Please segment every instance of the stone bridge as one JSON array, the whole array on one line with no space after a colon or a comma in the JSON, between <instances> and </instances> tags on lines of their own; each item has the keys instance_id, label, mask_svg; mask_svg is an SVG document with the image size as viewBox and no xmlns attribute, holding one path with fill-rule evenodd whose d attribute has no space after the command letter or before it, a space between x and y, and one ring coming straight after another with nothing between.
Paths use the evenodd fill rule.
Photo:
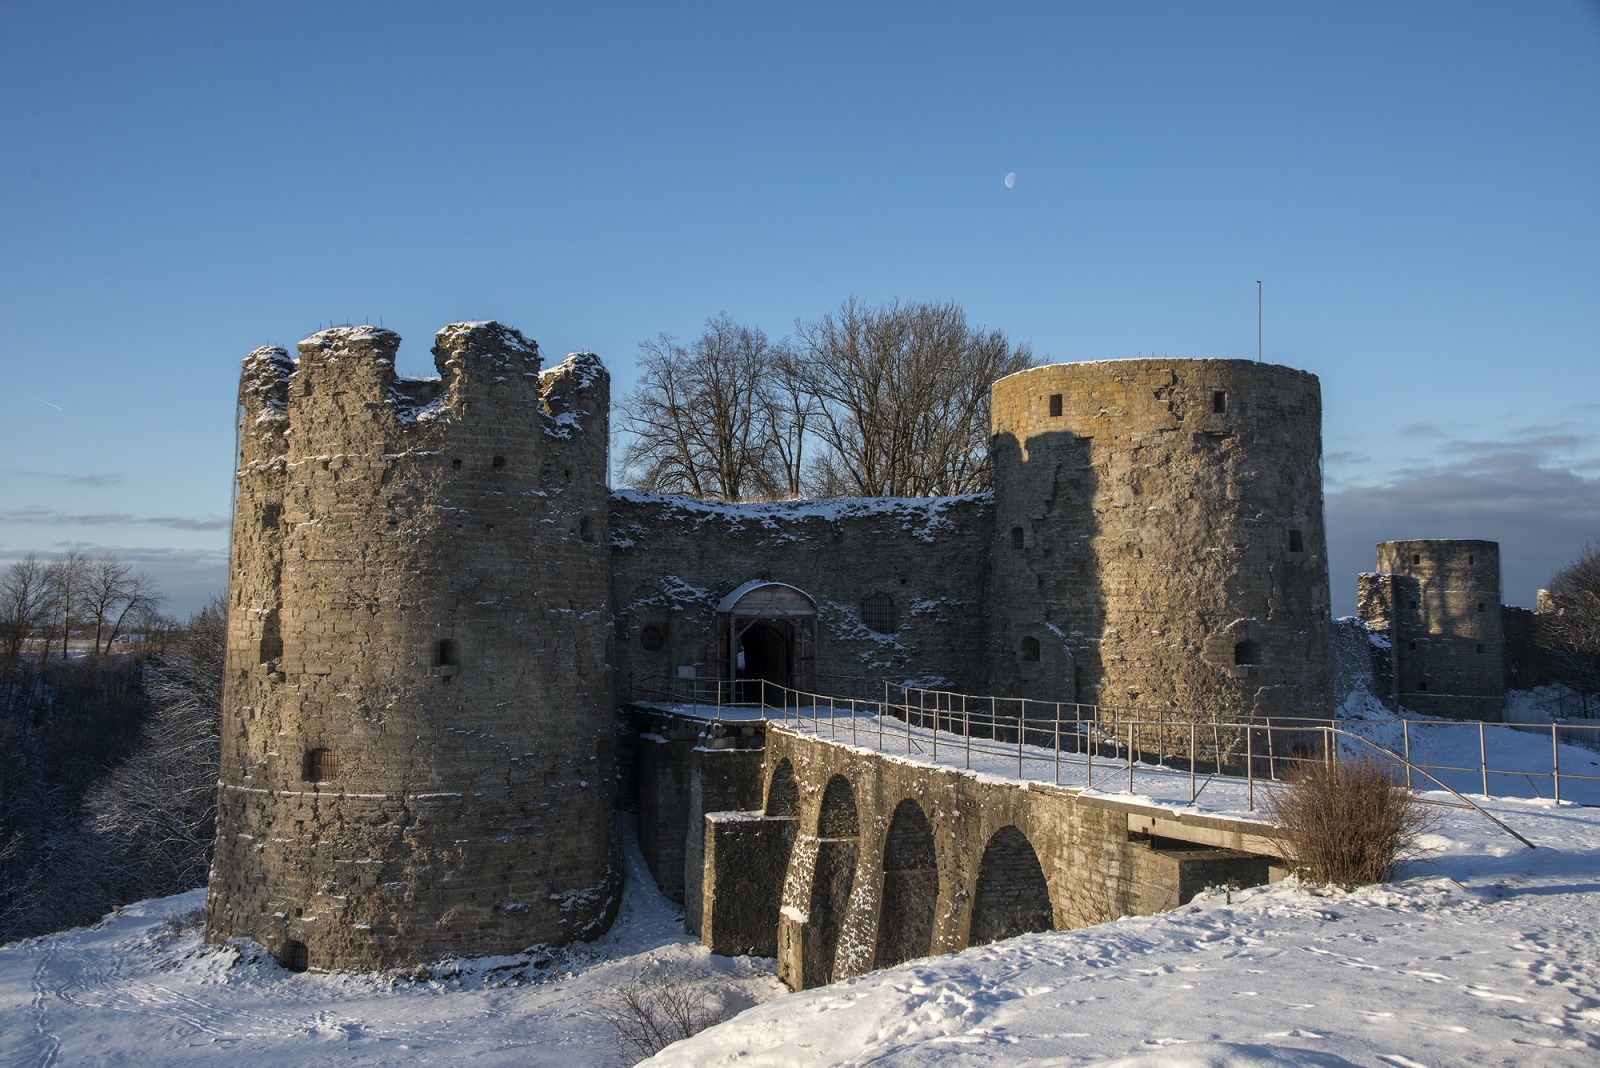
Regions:
<instances>
[{"instance_id":1,"label":"stone bridge","mask_svg":"<svg viewBox=\"0 0 1600 1068\"><path fill-rule=\"evenodd\" d=\"M780 977L793 989L819 985L920 957L951 952L1028 932L1074 928L1177 907L1209 885L1262 885L1282 872L1277 845L1261 825L1185 813L1036 782L1008 780L842 744L778 723L727 725L657 713L637 736L641 844L664 892L685 902L686 923L714 953L777 956Z\"/></svg>"}]
</instances>

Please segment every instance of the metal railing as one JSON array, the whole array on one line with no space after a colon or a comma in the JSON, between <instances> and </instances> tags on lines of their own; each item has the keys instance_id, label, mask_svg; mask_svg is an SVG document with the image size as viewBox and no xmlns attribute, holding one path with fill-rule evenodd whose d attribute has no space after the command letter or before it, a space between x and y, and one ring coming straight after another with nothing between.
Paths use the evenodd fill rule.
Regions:
<instances>
[{"instance_id":1,"label":"metal railing","mask_svg":"<svg viewBox=\"0 0 1600 1068\"><path fill-rule=\"evenodd\" d=\"M1548 759L1535 766L1496 765L1490 757L1515 748L1488 744L1491 732L1528 732L1528 725L1407 719L1344 721L1307 716L1238 721L1112 706L975 695L879 682L880 696L872 699L793 689L763 680L707 680L653 676L631 679L635 699L663 702L705 719L772 719L802 727L822 736L929 761L1080 788L1097 788L1116 780L1133 793L1137 777L1164 776L1186 780L1188 803L1193 804L1213 780L1243 782L1248 810L1256 811L1256 785L1280 783L1297 764L1338 758L1341 752L1390 763L1410 789L1435 787L1461 799L1453 803L1479 809L1464 796L1473 790L1491 797L1491 783L1526 785L1535 796L1563 802L1579 787L1586 794L1577 803L1600 804L1600 775L1562 764L1561 744L1600 745L1600 725L1550 724ZM858 687L864 679L837 677Z\"/></svg>"}]
</instances>

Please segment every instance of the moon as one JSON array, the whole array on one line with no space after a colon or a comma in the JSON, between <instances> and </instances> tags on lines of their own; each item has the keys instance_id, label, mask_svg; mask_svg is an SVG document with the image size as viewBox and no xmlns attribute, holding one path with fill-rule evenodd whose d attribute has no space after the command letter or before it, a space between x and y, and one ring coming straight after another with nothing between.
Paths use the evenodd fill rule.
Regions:
<instances>
[{"instance_id":1,"label":"moon","mask_svg":"<svg viewBox=\"0 0 1600 1068\"><path fill-rule=\"evenodd\" d=\"M1010 172L1005 175L1004 180L1005 187L1009 189L1015 187L1016 177L1017 177L1015 172Z\"/></svg>"}]
</instances>

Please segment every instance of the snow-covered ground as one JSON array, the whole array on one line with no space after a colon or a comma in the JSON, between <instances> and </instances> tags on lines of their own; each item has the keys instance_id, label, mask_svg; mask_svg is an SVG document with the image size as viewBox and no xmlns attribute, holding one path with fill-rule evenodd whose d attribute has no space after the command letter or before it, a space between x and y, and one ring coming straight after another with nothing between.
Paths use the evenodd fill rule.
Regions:
<instances>
[{"instance_id":1,"label":"snow-covered ground","mask_svg":"<svg viewBox=\"0 0 1600 1068\"><path fill-rule=\"evenodd\" d=\"M1470 809L1439 808L1433 861L1409 865L1397 883L1348 894L1294 885L1205 895L1176 912L1071 932L1040 934L907 965L822 989L782 995L771 961L712 957L682 934L678 910L655 893L635 848L629 848L629 889L619 925L596 944L567 951L449 963L412 976L289 975L258 950L202 946L192 924L200 893L131 906L98 926L0 947L0 1065L169 1064L336 1065L451 1064L580 1066L616 1063L611 999L635 975L665 969L686 975L739 1016L659 1055L658 1065L1371 1065L1593 1065L1600 1062L1600 810L1531 797L1483 800L1498 817L1539 846L1531 851ZM1151 803L1186 808L1187 777L1149 769L1136 772L1136 789ZM1497 759L1531 762L1550 749L1548 736L1508 730L1497 742ZM1202 788L1198 809L1244 815L1240 784L1217 780ZM1098 792L1125 790L1126 771L1100 779ZM975 773L1002 774L1006 761L986 754Z\"/></svg>"},{"instance_id":2,"label":"snow-covered ground","mask_svg":"<svg viewBox=\"0 0 1600 1068\"><path fill-rule=\"evenodd\" d=\"M626 851L628 890L617 924L596 943L560 951L447 962L413 975L289 974L253 945L205 947L196 927L204 891L128 906L94 926L0 947L0 1065L72 1068L83 1065L247 1065L258 1068L322 1065L580 1066L617 1064L614 994L640 975L681 974L730 1014L782 993L771 959L715 957L683 933L681 910L657 893L630 834Z\"/></svg>"}]
</instances>

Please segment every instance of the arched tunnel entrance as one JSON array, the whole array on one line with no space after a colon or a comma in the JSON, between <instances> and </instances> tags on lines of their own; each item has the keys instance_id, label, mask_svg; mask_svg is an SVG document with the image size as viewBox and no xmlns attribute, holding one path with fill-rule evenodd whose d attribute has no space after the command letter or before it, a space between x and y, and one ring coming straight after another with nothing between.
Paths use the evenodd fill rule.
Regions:
<instances>
[{"instance_id":1,"label":"arched tunnel entrance","mask_svg":"<svg viewBox=\"0 0 1600 1068\"><path fill-rule=\"evenodd\" d=\"M815 686L816 605L812 597L797 588L783 583L756 581L743 584L722 600L717 609L717 632L713 642L719 677L733 681L734 700L754 702L763 698L763 682L778 687L808 690ZM783 700L770 686L765 693L769 701Z\"/></svg>"}]
</instances>

